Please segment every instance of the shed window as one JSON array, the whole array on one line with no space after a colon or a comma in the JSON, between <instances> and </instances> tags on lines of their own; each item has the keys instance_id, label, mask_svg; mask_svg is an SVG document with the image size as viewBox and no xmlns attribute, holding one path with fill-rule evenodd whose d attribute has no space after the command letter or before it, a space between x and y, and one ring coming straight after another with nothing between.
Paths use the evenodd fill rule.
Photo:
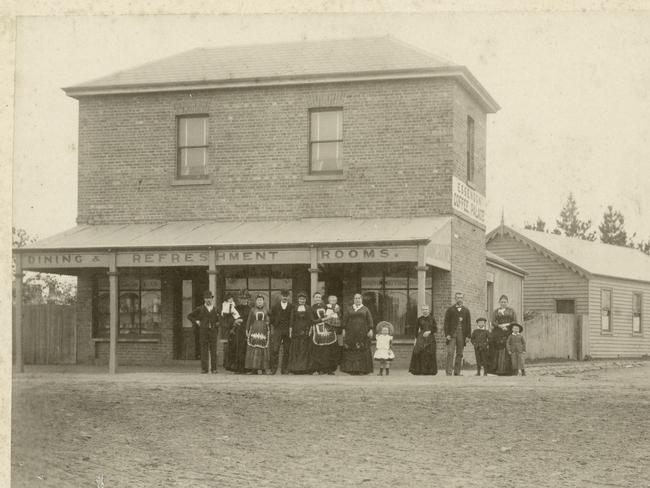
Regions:
<instances>
[{"instance_id":1,"label":"shed window","mask_svg":"<svg viewBox=\"0 0 650 488\"><path fill-rule=\"evenodd\" d=\"M632 312L632 327L633 333L642 333L642 293L633 293Z\"/></svg>"},{"instance_id":2,"label":"shed window","mask_svg":"<svg viewBox=\"0 0 650 488\"><path fill-rule=\"evenodd\" d=\"M611 332L612 328L612 291L608 289L601 289L601 330L604 331Z\"/></svg>"},{"instance_id":3,"label":"shed window","mask_svg":"<svg viewBox=\"0 0 650 488\"><path fill-rule=\"evenodd\" d=\"M201 179L207 176L208 121L207 115L194 115L192 116L178 117L177 154L178 161L177 166L177 177L183 179Z\"/></svg>"},{"instance_id":4,"label":"shed window","mask_svg":"<svg viewBox=\"0 0 650 488\"><path fill-rule=\"evenodd\" d=\"M575 300L556 299L556 313L561 314L575 314Z\"/></svg>"},{"instance_id":5,"label":"shed window","mask_svg":"<svg viewBox=\"0 0 650 488\"><path fill-rule=\"evenodd\" d=\"M342 131L342 109L338 108L323 108L310 110L310 171L312 174L333 173L340 173L343 171L342 152L343 138Z\"/></svg>"}]
</instances>

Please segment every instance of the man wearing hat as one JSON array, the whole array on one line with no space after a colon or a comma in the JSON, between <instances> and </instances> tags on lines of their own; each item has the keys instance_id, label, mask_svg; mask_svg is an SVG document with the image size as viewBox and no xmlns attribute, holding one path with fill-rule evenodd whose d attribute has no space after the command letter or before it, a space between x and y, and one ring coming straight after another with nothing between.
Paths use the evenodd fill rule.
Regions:
<instances>
[{"instance_id":1,"label":"man wearing hat","mask_svg":"<svg viewBox=\"0 0 650 488\"><path fill-rule=\"evenodd\" d=\"M217 348L219 325L219 314L213 303L213 293L207 289L204 293L204 303L195 309L187 315L188 320L199 327L199 337L202 373L208 373L208 350L210 355L210 368L213 373L217 373Z\"/></svg>"},{"instance_id":2,"label":"man wearing hat","mask_svg":"<svg viewBox=\"0 0 650 488\"><path fill-rule=\"evenodd\" d=\"M455 304L450 307L446 310L444 321L444 331L446 338L446 350L447 354L446 361L446 374L451 376L453 367L453 375L461 375L461 371L464 347L471 334L471 321L470 312L463 304L464 294L458 291L455 295Z\"/></svg>"},{"instance_id":3,"label":"man wearing hat","mask_svg":"<svg viewBox=\"0 0 650 488\"><path fill-rule=\"evenodd\" d=\"M279 365L281 370L281 374L288 374L289 351L291 339L290 336L290 329L292 325L294 309L289 302L289 294L288 290L281 290L281 300L271 308L270 315L271 332L270 349L270 364L271 374L276 374ZM281 344L283 348L281 365L279 363L279 353Z\"/></svg>"},{"instance_id":4,"label":"man wearing hat","mask_svg":"<svg viewBox=\"0 0 650 488\"><path fill-rule=\"evenodd\" d=\"M471 342L474 346L477 371L476 376L480 376L481 372L481 368L483 366L484 376L488 375L487 369L488 361L488 332L486 328L487 320L481 317L476 320L478 328L472 331Z\"/></svg>"}]
</instances>

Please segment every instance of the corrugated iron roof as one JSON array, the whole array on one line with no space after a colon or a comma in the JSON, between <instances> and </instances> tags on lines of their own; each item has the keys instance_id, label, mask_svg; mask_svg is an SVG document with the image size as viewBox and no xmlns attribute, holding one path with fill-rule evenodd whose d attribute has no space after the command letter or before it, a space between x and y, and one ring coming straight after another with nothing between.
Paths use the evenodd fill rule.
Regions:
<instances>
[{"instance_id":1,"label":"corrugated iron roof","mask_svg":"<svg viewBox=\"0 0 650 488\"><path fill-rule=\"evenodd\" d=\"M515 238L522 240L543 251L550 253L563 260L569 265L579 268L589 274L610 277L650 282L650 257L636 249L590 241L553 234L503 226L503 231ZM499 234L501 227L497 227L486 236L488 241Z\"/></svg>"},{"instance_id":2,"label":"corrugated iron roof","mask_svg":"<svg viewBox=\"0 0 650 488\"><path fill-rule=\"evenodd\" d=\"M365 75L390 75L396 77L425 72L430 73L440 71L442 75L460 77L478 96L492 113L500 107L466 68L385 35L381 37L306 41L271 44L198 48L65 88L67 94L74 97L90 94L148 91L210 88L222 86L240 86L244 82L254 85L285 82L305 82L347 76L361 78Z\"/></svg>"},{"instance_id":3,"label":"corrugated iron roof","mask_svg":"<svg viewBox=\"0 0 650 488\"><path fill-rule=\"evenodd\" d=\"M157 224L134 224L80 225L20 249L27 250L39 250L68 249L73 250L94 249L147 248L259 246L290 245L400 242L428 240L449 222L449 217L394 219L351 219L347 218L307 219L290 221L236 222L202 221L179 221Z\"/></svg>"}]
</instances>

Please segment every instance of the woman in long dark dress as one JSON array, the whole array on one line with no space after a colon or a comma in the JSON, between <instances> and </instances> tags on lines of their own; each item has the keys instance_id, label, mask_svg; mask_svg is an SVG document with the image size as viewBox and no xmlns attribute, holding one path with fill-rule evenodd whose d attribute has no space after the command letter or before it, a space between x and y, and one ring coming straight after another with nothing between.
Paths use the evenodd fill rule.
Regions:
<instances>
[{"instance_id":1,"label":"woman in long dark dress","mask_svg":"<svg viewBox=\"0 0 650 488\"><path fill-rule=\"evenodd\" d=\"M422 314L418 319L416 335L416 339L409 367L409 372L414 375L436 375L438 370L437 363L435 334L437 331L437 326L436 322L430 314L430 308L426 305L422 307Z\"/></svg>"},{"instance_id":2,"label":"woman in long dark dress","mask_svg":"<svg viewBox=\"0 0 650 488\"><path fill-rule=\"evenodd\" d=\"M362 304L362 294L354 294L354 304L347 311L344 315L343 326L344 333L343 348L343 355L341 363L341 371L349 374L358 375L373 373L373 361L371 349L371 342L374 326L372 316L368 308Z\"/></svg>"},{"instance_id":3,"label":"woman in long dark dress","mask_svg":"<svg viewBox=\"0 0 650 488\"><path fill-rule=\"evenodd\" d=\"M312 313L311 308L306 304L307 294L300 292L297 297L298 304L294 310L293 321L290 328L290 333L291 343L289 351L288 371L294 374L307 374L311 373L310 364L310 332L312 325Z\"/></svg>"},{"instance_id":4,"label":"woman in long dark dress","mask_svg":"<svg viewBox=\"0 0 650 488\"><path fill-rule=\"evenodd\" d=\"M222 315L225 325L222 329L227 335L227 344L226 351L224 355L224 368L235 373L243 373L246 371L245 366L245 361L247 344L246 331L246 323L250 309L247 305L248 300L247 296L241 295L239 304L235 306L234 302L229 298L235 298L226 296L226 301L222 306Z\"/></svg>"},{"instance_id":5,"label":"woman in long dark dress","mask_svg":"<svg viewBox=\"0 0 650 488\"><path fill-rule=\"evenodd\" d=\"M246 324L247 344L247 349L245 359L245 365L246 369L250 370L249 374L257 374L261 371L262 374L266 374L270 367L270 354L269 350L270 334L270 324L268 312L265 306L265 300L261 294L256 297L255 307L250 310Z\"/></svg>"},{"instance_id":6,"label":"woman in long dark dress","mask_svg":"<svg viewBox=\"0 0 650 488\"><path fill-rule=\"evenodd\" d=\"M340 355L340 347L338 343L337 330L340 324L339 313L340 311L335 299L337 297L331 297L333 304L326 304L320 300L320 294L315 294L314 296L316 303L312 306L313 316L312 314L313 324L311 330L310 359L310 366L311 370L320 374L326 374L333 375L339 365Z\"/></svg>"},{"instance_id":7,"label":"woman in long dark dress","mask_svg":"<svg viewBox=\"0 0 650 488\"><path fill-rule=\"evenodd\" d=\"M489 337L489 355L490 373L507 376L512 374L511 359L507 351L506 346L507 339L511 332L509 324L517 322L516 312L508 306L508 296L502 295L499 300L500 307L494 311L492 318L492 324L493 328Z\"/></svg>"}]
</instances>

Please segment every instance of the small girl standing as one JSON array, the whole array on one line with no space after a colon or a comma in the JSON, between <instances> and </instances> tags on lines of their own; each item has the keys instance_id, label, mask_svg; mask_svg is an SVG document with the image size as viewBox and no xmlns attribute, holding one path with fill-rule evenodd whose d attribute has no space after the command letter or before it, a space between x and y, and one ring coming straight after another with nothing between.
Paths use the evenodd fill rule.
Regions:
<instances>
[{"instance_id":1,"label":"small girl standing","mask_svg":"<svg viewBox=\"0 0 650 488\"><path fill-rule=\"evenodd\" d=\"M383 376L384 368L386 372L387 377L390 371L390 363L395 357L395 356L392 350L393 331L393 327L391 323L383 321L377 325L376 348L374 355L374 359L380 362L380 369L379 376Z\"/></svg>"}]
</instances>

